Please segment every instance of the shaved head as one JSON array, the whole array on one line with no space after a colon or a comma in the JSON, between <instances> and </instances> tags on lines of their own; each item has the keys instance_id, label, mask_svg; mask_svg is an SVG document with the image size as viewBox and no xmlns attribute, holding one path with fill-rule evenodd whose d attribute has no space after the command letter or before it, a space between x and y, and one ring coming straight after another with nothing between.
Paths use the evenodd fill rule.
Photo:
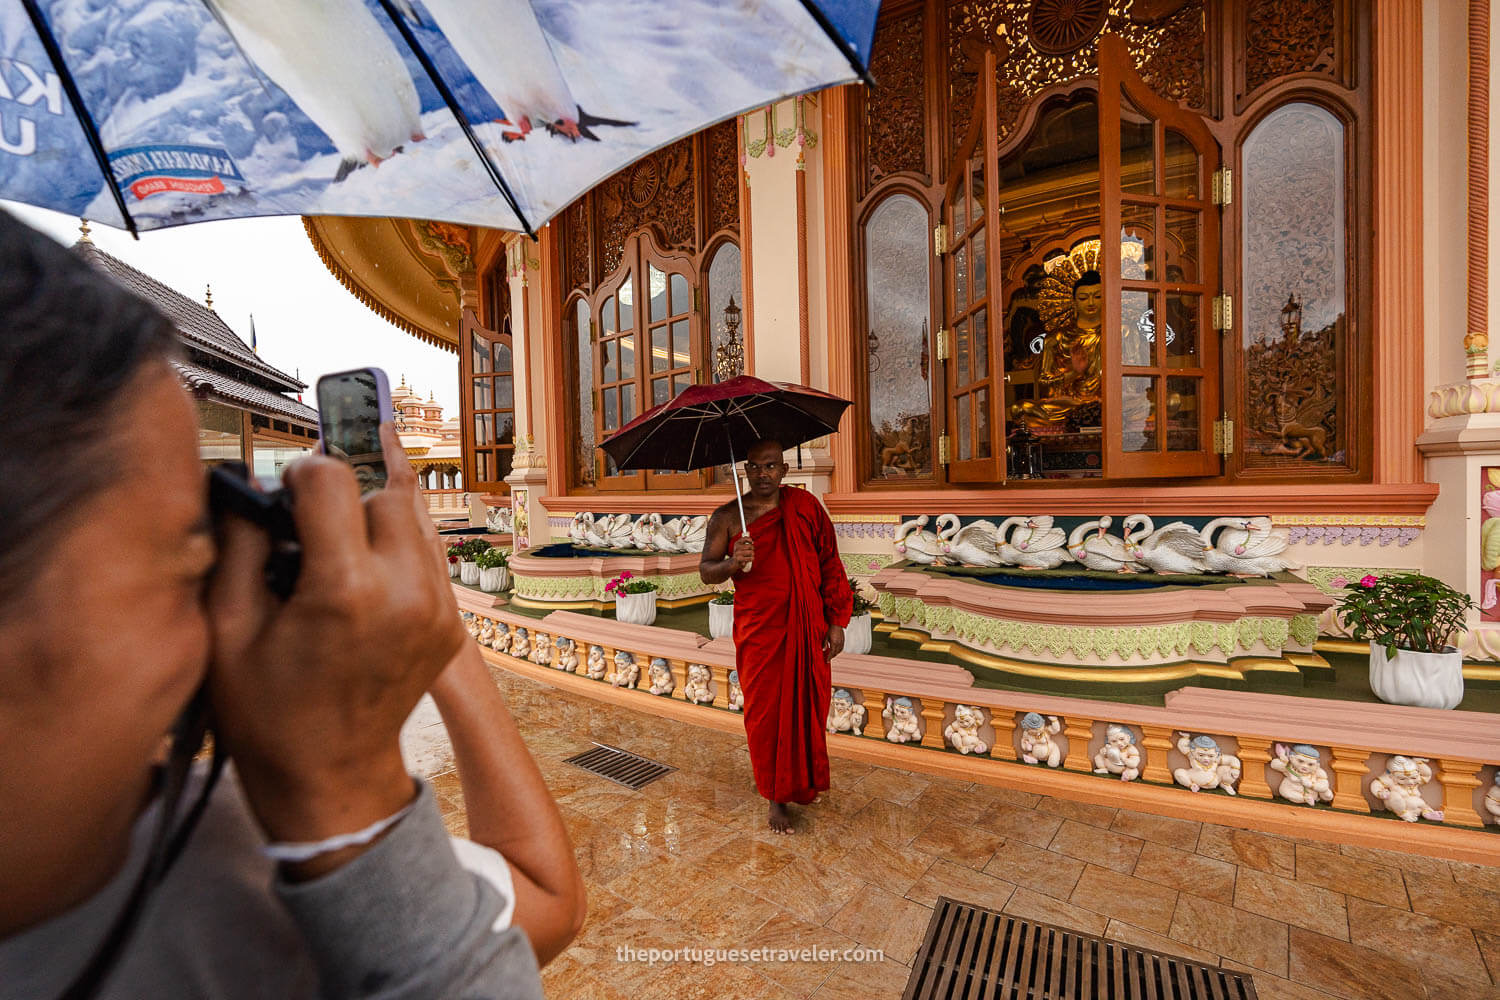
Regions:
<instances>
[{"instance_id":1,"label":"shaved head","mask_svg":"<svg viewBox=\"0 0 1500 1000\"><path fill-rule=\"evenodd\" d=\"M765 463L780 457L786 451L778 440L766 438L758 441L750 447L746 455L747 461L756 461L760 463Z\"/></svg>"}]
</instances>

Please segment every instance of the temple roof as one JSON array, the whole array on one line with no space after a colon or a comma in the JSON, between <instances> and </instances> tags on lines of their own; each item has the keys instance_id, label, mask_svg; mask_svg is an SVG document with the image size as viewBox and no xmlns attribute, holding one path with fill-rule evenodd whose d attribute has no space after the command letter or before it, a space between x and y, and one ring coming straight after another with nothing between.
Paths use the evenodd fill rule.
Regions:
<instances>
[{"instance_id":1,"label":"temple roof","mask_svg":"<svg viewBox=\"0 0 1500 1000\"><path fill-rule=\"evenodd\" d=\"M317 410L302 403L264 388L234 378L226 374L188 362L174 361L173 364L186 386L197 396L216 397L227 404L267 416L293 421L313 430L319 427Z\"/></svg>"}]
</instances>

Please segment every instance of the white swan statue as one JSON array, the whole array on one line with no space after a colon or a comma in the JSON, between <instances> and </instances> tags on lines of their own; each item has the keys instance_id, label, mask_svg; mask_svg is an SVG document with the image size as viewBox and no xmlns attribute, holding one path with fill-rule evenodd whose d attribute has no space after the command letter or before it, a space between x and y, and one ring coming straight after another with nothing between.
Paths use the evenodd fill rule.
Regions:
<instances>
[{"instance_id":1,"label":"white swan statue","mask_svg":"<svg viewBox=\"0 0 1500 1000\"><path fill-rule=\"evenodd\" d=\"M933 564L942 554L942 543L937 534L925 530L930 518L924 514L913 520L902 523L897 530L895 548L897 554L912 562L924 564Z\"/></svg>"},{"instance_id":2,"label":"white swan statue","mask_svg":"<svg viewBox=\"0 0 1500 1000\"><path fill-rule=\"evenodd\" d=\"M1213 519L1199 532L1204 561L1209 570L1241 576L1267 576L1301 567L1281 555L1291 542L1287 530L1274 528L1269 516L1229 517ZM1216 542L1214 532L1222 527Z\"/></svg>"},{"instance_id":3,"label":"white swan statue","mask_svg":"<svg viewBox=\"0 0 1500 1000\"><path fill-rule=\"evenodd\" d=\"M633 523L629 515L625 513L620 513L605 519L600 533L605 547L615 549L629 548L632 544Z\"/></svg>"},{"instance_id":4,"label":"white swan statue","mask_svg":"<svg viewBox=\"0 0 1500 1000\"><path fill-rule=\"evenodd\" d=\"M607 548L608 544L605 532L612 522L613 516L607 514L596 520L592 513L587 513L585 517L584 526L584 543L587 547L596 548Z\"/></svg>"},{"instance_id":5,"label":"white swan statue","mask_svg":"<svg viewBox=\"0 0 1500 1000\"><path fill-rule=\"evenodd\" d=\"M1149 515L1141 513L1128 516L1124 521L1124 538L1130 558L1148 567L1155 573L1164 575L1206 573L1208 568L1203 556L1203 546L1199 531L1185 522L1172 522L1158 529Z\"/></svg>"},{"instance_id":6,"label":"white swan statue","mask_svg":"<svg viewBox=\"0 0 1500 1000\"><path fill-rule=\"evenodd\" d=\"M1006 564L1000 555L1001 529L989 520L978 520L959 528L948 536L940 533L939 537L944 538L943 547L945 560L967 566L983 567L1000 566Z\"/></svg>"},{"instance_id":7,"label":"white swan statue","mask_svg":"<svg viewBox=\"0 0 1500 1000\"><path fill-rule=\"evenodd\" d=\"M630 547L641 550L650 551L655 550L653 527L650 518L657 515L642 515L631 525Z\"/></svg>"},{"instance_id":8,"label":"white swan statue","mask_svg":"<svg viewBox=\"0 0 1500 1000\"><path fill-rule=\"evenodd\" d=\"M1139 572L1143 567L1133 561L1123 539L1106 533L1113 520L1111 516L1105 515L1096 520L1081 523L1073 531L1069 538L1069 551L1076 560L1091 569L1108 572L1127 573ZM1085 534L1092 529L1098 529L1084 538Z\"/></svg>"},{"instance_id":9,"label":"white swan statue","mask_svg":"<svg viewBox=\"0 0 1500 1000\"><path fill-rule=\"evenodd\" d=\"M662 516L658 513L648 514L651 541L652 545L656 550L664 552L680 552L682 543L680 535L682 519L676 518L664 523Z\"/></svg>"},{"instance_id":10,"label":"white swan statue","mask_svg":"<svg viewBox=\"0 0 1500 1000\"><path fill-rule=\"evenodd\" d=\"M1015 565L1023 569L1054 569L1073 560L1066 547L1067 537L1061 528L1054 526L1054 518L1048 514L1021 518L1009 518L1001 525L999 554L1006 563ZM1019 522L1007 538L1006 529L1014 522Z\"/></svg>"},{"instance_id":11,"label":"white swan statue","mask_svg":"<svg viewBox=\"0 0 1500 1000\"><path fill-rule=\"evenodd\" d=\"M679 551L701 553L706 541L706 532L708 519L705 514L681 519L678 530L679 546Z\"/></svg>"},{"instance_id":12,"label":"white swan statue","mask_svg":"<svg viewBox=\"0 0 1500 1000\"><path fill-rule=\"evenodd\" d=\"M575 545L587 545L587 529L593 522L593 514L586 512L577 512L573 516L569 526L569 539Z\"/></svg>"}]
</instances>

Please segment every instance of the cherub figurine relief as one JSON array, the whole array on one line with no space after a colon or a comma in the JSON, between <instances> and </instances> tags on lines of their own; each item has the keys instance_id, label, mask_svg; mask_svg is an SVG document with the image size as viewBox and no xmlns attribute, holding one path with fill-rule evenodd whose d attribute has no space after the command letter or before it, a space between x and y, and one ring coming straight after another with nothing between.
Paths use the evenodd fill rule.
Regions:
<instances>
[{"instance_id":1,"label":"cherub figurine relief","mask_svg":"<svg viewBox=\"0 0 1500 1000\"><path fill-rule=\"evenodd\" d=\"M554 643L554 655L552 664L556 669L570 673L576 672L579 663L576 643L572 638L560 637Z\"/></svg>"},{"instance_id":2,"label":"cherub figurine relief","mask_svg":"<svg viewBox=\"0 0 1500 1000\"><path fill-rule=\"evenodd\" d=\"M708 704L712 702L713 696L710 686L710 672L708 666L701 664L688 664L687 675L683 690L684 699L691 703L698 704Z\"/></svg>"},{"instance_id":3,"label":"cherub figurine relief","mask_svg":"<svg viewBox=\"0 0 1500 1000\"><path fill-rule=\"evenodd\" d=\"M743 694L740 684L737 670L731 670L728 676L729 689L727 701L727 707L732 711L743 711Z\"/></svg>"},{"instance_id":4,"label":"cherub figurine relief","mask_svg":"<svg viewBox=\"0 0 1500 1000\"><path fill-rule=\"evenodd\" d=\"M494 635L490 644L491 648L498 652L508 652L511 644L511 629L505 622L497 622Z\"/></svg>"},{"instance_id":5,"label":"cherub figurine relief","mask_svg":"<svg viewBox=\"0 0 1500 1000\"><path fill-rule=\"evenodd\" d=\"M1500 822L1500 772L1497 772L1491 786L1487 791L1483 802L1485 810L1498 822Z\"/></svg>"},{"instance_id":6,"label":"cherub figurine relief","mask_svg":"<svg viewBox=\"0 0 1500 1000\"><path fill-rule=\"evenodd\" d=\"M529 659L531 651L531 636L525 627L516 626L512 631L512 638L510 654L519 659Z\"/></svg>"},{"instance_id":7,"label":"cherub figurine relief","mask_svg":"<svg viewBox=\"0 0 1500 1000\"><path fill-rule=\"evenodd\" d=\"M1062 724L1056 716L1047 716L1045 720L1039 713L1027 712L1020 721L1021 734L1020 747L1023 761L1030 764L1041 762L1052 768L1058 767L1062 759L1061 747L1051 737L1061 732Z\"/></svg>"},{"instance_id":8,"label":"cherub figurine relief","mask_svg":"<svg viewBox=\"0 0 1500 1000\"><path fill-rule=\"evenodd\" d=\"M887 740L895 743L918 742L921 736L917 713L910 699L905 697L897 697L889 701L882 715L890 727L886 736Z\"/></svg>"},{"instance_id":9,"label":"cherub figurine relief","mask_svg":"<svg viewBox=\"0 0 1500 1000\"><path fill-rule=\"evenodd\" d=\"M948 724L944 731L944 735L950 745L962 754L985 754L990 746L980 738L979 731L984 722L982 710L978 707L959 704L955 706L954 720Z\"/></svg>"},{"instance_id":10,"label":"cherub figurine relief","mask_svg":"<svg viewBox=\"0 0 1500 1000\"><path fill-rule=\"evenodd\" d=\"M1331 802L1333 794L1328 774L1321 765L1321 755L1317 749L1304 743L1289 747L1279 743L1274 746L1275 757L1270 761L1271 768L1286 775L1275 790L1279 796L1293 803L1314 805L1320 802Z\"/></svg>"},{"instance_id":11,"label":"cherub figurine relief","mask_svg":"<svg viewBox=\"0 0 1500 1000\"><path fill-rule=\"evenodd\" d=\"M591 644L588 650L586 664L586 673L589 678L597 680L605 680L608 673L608 668L602 646L595 644Z\"/></svg>"},{"instance_id":12,"label":"cherub figurine relief","mask_svg":"<svg viewBox=\"0 0 1500 1000\"><path fill-rule=\"evenodd\" d=\"M550 635L539 631L533 636L533 649L530 657L532 662L544 666L550 665L552 656L552 647Z\"/></svg>"},{"instance_id":13,"label":"cherub figurine relief","mask_svg":"<svg viewBox=\"0 0 1500 1000\"><path fill-rule=\"evenodd\" d=\"M1106 727L1105 741L1094 757L1094 774L1117 774L1122 781L1133 781L1140 775L1141 757L1134 732L1127 725L1111 724Z\"/></svg>"},{"instance_id":14,"label":"cherub figurine relief","mask_svg":"<svg viewBox=\"0 0 1500 1000\"><path fill-rule=\"evenodd\" d=\"M675 686L675 680L667 660L661 657L653 657L650 662L648 672L650 683L649 690L651 694L661 696L670 696Z\"/></svg>"},{"instance_id":15,"label":"cherub figurine relief","mask_svg":"<svg viewBox=\"0 0 1500 1000\"><path fill-rule=\"evenodd\" d=\"M488 619L483 619L478 633L476 639L481 646L487 647L491 646L495 631L495 623Z\"/></svg>"},{"instance_id":16,"label":"cherub figurine relief","mask_svg":"<svg viewBox=\"0 0 1500 1000\"><path fill-rule=\"evenodd\" d=\"M477 638L481 628L481 624L478 618L471 612L465 611L460 613L465 629L471 636Z\"/></svg>"},{"instance_id":17,"label":"cherub figurine relief","mask_svg":"<svg viewBox=\"0 0 1500 1000\"><path fill-rule=\"evenodd\" d=\"M1235 785L1241 776L1242 762L1235 756L1223 753L1214 739L1206 735L1191 736L1185 732L1180 732L1176 748L1187 758L1187 766L1175 769L1172 774L1176 783L1193 791L1221 788L1229 795L1236 795Z\"/></svg>"},{"instance_id":18,"label":"cherub figurine relief","mask_svg":"<svg viewBox=\"0 0 1500 1000\"><path fill-rule=\"evenodd\" d=\"M635 689L639 677L640 669L633 655L627 651L621 650L616 652L614 659L615 667L608 679L612 686Z\"/></svg>"},{"instance_id":19,"label":"cherub figurine relief","mask_svg":"<svg viewBox=\"0 0 1500 1000\"><path fill-rule=\"evenodd\" d=\"M1419 818L1441 823L1444 811L1433 809L1422 796L1422 787L1432 779L1433 773L1427 758L1394 756L1388 760L1386 771L1371 782L1370 792L1384 804L1385 808L1407 822L1416 822Z\"/></svg>"},{"instance_id":20,"label":"cherub figurine relief","mask_svg":"<svg viewBox=\"0 0 1500 1000\"><path fill-rule=\"evenodd\" d=\"M833 693L826 722L827 733L851 733L855 735L862 734L867 714L865 707L855 701L852 695L847 689L839 688Z\"/></svg>"}]
</instances>

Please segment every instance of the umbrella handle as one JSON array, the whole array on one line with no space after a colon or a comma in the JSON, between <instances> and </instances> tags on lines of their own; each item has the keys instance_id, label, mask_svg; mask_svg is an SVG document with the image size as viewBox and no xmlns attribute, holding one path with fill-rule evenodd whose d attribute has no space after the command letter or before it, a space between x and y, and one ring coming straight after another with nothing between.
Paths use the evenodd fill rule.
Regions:
<instances>
[{"instance_id":1,"label":"umbrella handle","mask_svg":"<svg viewBox=\"0 0 1500 1000\"><path fill-rule=\"evenodd\" d=\"M738 473L735 469L737 463L734 454L732 438L728 421L726 418L724 425L730 460L730 467L735 480L734 487L735 495L742 526L742 535L749 537L748 526L746 522ZM747 574L752 570L753 560L740 572Z\"/></svg>"}]
</instances>

